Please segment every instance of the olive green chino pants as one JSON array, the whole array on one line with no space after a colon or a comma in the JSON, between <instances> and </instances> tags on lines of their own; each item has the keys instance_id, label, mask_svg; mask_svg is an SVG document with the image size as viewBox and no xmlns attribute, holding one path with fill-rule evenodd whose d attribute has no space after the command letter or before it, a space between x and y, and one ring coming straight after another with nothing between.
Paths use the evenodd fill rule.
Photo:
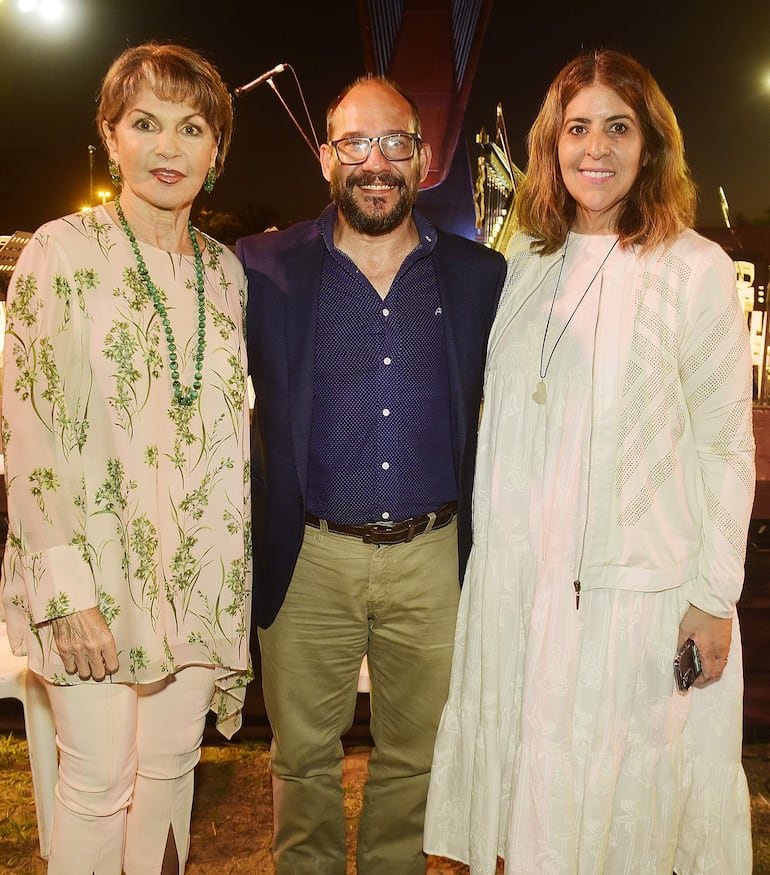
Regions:
<instances>
[{"instance_id":1,"label":"olive green chino pants","mask_svg":"<svg viewBox=\"0 0 770 875\"><path fill-rule=\"evenodd\" d=\"M417 875L425 871L426 859L422 851L424 813L435 735L447 695L457 607L459 599L456 519L447 526L416 537L411 543L377 547L356 538L308 527L285 602L272 626L259 630L264 700L274 736L271 749L274 809L274 859L278 875L343 875L346 871L346 832L341 779L344 755L340 738L353 723L360 666L367 653L371 688L371 732L374 744L358 830L358 875Z\"/></svg>"}]
</instances>

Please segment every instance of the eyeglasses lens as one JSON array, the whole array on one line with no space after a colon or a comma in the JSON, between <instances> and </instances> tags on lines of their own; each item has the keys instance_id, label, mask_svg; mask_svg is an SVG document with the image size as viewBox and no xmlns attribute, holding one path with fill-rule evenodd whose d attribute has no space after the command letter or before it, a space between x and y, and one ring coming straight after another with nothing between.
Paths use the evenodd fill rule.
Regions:
<instances>
[{"instance_id":1,"label":"eyeglasses lens","mask_svg":"<svg viewBox=\"0 0 770 875\"><path fill-rule=\"evenodd\" d=\"M390 161L406 160L414 155L415 137L405 134L393 134L370 138L347 138L336 142L337 154L341 161L352 164L365 162L369 156L373 143L377 142L383 156Z\"/></svg>"}]
</instances>

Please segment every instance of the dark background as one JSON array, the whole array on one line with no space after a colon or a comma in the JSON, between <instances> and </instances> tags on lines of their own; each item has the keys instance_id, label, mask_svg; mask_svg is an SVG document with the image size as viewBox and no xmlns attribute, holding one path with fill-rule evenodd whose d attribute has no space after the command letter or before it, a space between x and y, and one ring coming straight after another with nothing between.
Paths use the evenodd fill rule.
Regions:
<instances>
[{"instance_id":1,"label":"dark background","mask_svg":"<svg viewBox=\"0 0 770 875\"><path fill-rule=\"evenodd\" d=\"M323 135L325 107L342 86L366 71L356 0L317 2L282 0L63 0L68 14L55 25L17 10L17 0L0 0L0 233L34 229L45 220L78 210L89 198L89 143L97 146L94 163L94 190L110 187L105 158L94 125L96 91L109 63L127 46L151 39L180 41L204 52L217 66L231 89L284 61L295 69L319 136ZM688 159L700 191L699 225L721 225L718 186L725 186L733 218L770 219L770 48L770 3L766 0L652 0L635 4L597 0L593 4L496 0L484 41L466 115L464 140L475 165L475 135L481 126L493 130L497 103L502 102L514 161L525 165L525 136L551 78L581 48L611 47L630 52L651 69L677 112L685 137ZM283 223L314 217L327 202L327 189L313 156L268 85L236 99L236 134L224 174L211 198L202 196L197 206L249 216L253 226L276 214ZM298 118L304 113L292 74L286 70L274 82Z\"/></svg>"},{"instance_id":2,"label":"dark background","mask_svg":"<svg viewBox=\"0 0 770 875\"><path fill-rule=\"evenodd\" d=\"M94 145L94 191L112 188L94 122L96 92L111 61L126 47L151 39L179 41L203 52L218 67L231 90L284 61L295 68L318 135L323 137L325 108L334 95L352 79L366 72L356 0L270 0L63 0L69 14L54 26L17 10L17 0L0 0L0 234L21 230L32 231L46 220L80 209L89 200L89 145ZM553 75L582 48L608 47L630 52L651 69L676 111L685 136L688 160L700 192L699 225L722 225L717 187L725 187L733 220L770 220L770 2L766 0L651 0L635 4L597 0L591 4L496 0L484 41L466 115L463 145L475 165L475 135L482 126L493 132L497 102L503 105L514 162L525 166L525 136ZM200 196L199 207L238 214L250 230L315 217L327 202L328 191L313 155L271 90L263 85L235 101L236 131L224 174L211 197ZM739 606L745 647L747 741L770 735L770 673L766 665L770 639L770 525L767 510L752 526L744 596ZM268 733L258 681L250 688L243 731L261 736ZM275 83L296 116L304 122L301 99L290 71L275 77ZM368 697L361 696L352 737L367 737ZM770 416L766 432L758 431L759 447L770 447ZM1 725L9 721L4 702Z\"/></svg>"}]
</instances>

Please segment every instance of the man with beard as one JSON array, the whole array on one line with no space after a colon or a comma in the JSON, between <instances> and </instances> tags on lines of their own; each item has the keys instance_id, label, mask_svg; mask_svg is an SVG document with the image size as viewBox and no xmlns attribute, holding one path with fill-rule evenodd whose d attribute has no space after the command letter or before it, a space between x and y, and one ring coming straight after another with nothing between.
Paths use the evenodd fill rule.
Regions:
<instances>
[{"instance_id":1,"label":"man with beard","mask_svg":"<svg viewBox=\"0 0 770 875\"><path fill-rule=\"evenodd\" d=\"M248 272L248 359L256 394L252 470L256 617L261 651L263 694L273 733L271 756L275 816L274 857L278 875L345 875L346 831L341 780L343 753L340 738L353 722L360 665L367 655L371 685L371 733L374 741L358 834L358 872L362 875L415 875L426 870L422 846L423 818L435 734L447 691L460 581L470 549L470 500L486 342L505 274L504 258L478 244L437 230L413 207L432 158L429 144L422 142L415 103L386 79L356 80L331 105L327 113L328 142L321 146L321 166L334 200L318 220L239 240L236 250Z\"/></svg>"}]
</instances>

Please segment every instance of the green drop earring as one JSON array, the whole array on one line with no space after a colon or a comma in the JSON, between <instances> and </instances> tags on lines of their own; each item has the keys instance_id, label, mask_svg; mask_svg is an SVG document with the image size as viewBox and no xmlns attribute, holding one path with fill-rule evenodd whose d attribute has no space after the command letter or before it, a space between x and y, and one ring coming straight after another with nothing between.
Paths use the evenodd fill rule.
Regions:
<instances>
[{"instance_id":1,"label":"green drop earring","mask_svg":"<svg viewBox=\"0 0 770 875\"><path fill-rule=\"evenodd\" d=\"M209 194L213 191L216 179L216 170L214 166L211 166L208 172L204 183L203 188Z\"/></svg>"},{"instance_id":2,"label":"green drop earring","mask_svg":"<svg viewBox=\"0 0 770 875\"><path fill-rule=\"evenodd\" d=\"M122 182L119 166L111 157L108 162L108 169L110 177L114 186L119 187L121 186Z\"/></svg>"}]
</instances>

